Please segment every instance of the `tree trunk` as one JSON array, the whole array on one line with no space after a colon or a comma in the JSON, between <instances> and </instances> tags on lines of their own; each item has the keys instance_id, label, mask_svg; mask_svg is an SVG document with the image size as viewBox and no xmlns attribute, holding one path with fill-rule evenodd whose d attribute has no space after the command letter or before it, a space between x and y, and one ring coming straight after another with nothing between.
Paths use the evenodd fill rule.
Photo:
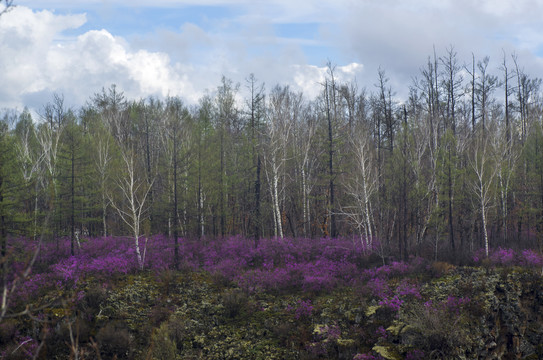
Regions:
<instances>
[{"instance_id":1,"label":"tree trunk","mask_svg":"<svg viewBox=\"0 0 543 360\"><path fill-rule=\"evenodd\" d=\"M330 215L331 227L330 236L333 238L337 237L336 220L335 208L334 177L333 156L334 152L333 141L333 133L332 120L330 112L330 103L328 87L328 83L326 82L325 90L326 92L327 119L328 123L328 155L329 159L328 164L329 175L330 209ZM333 84L331 91L335 91Z\"/></svg>"},{"instance_id":2,"label":"tree trunk","mask_svg":"<svg viewBox=\"0 0 543 360\"><path fill-rule=\"evenodd\" d=\"M279 179L278 173L275 162L275 158L272 161L273 174L272 175L272 189L273 203L276 222L277 231L276 236L279 236L282 240L283 236L282 221L280 210L279 198L278 187L278 177Z\"/></svg>"},{"instance_id":3,"label":"tree trunk","mask_svg":"<svg viewBox=\"0 0 543 360\"><path fill-rule=\"evenodd\" d=\"M449 145L448 154L448 182L448 214L449 230L449 234L450 244L454 254L455 248L454 232L453 219L453 192L452 185L451 154L451 150Z\"/></svg>"},{"instance_id":4,"label":"tree trunk","mask_svg":"<svg viewBox=\"0 0 543 360\"><path fill-rule=\"evenodd\" d=\"M225 164L224 153L224 129L222 124L220 131L220 166L219 189L219 201L220 223L220 231L221 237L225 237L225 220L224 189L224 168Z\"/></svg>"},{"instance_id":5,"label":"tree trunk","mask_svg":"<svg viewBox=\"0 0 543 360\"><path fill-rule=\"evenodd\" d=\"M75 172L74 174L75 166L75 152L74 143L73 143L75 139L73 139L74 134L72 134L71 155L71 186L70 190L71 194L71 220L70 218L71 224L71 256L74 256L74 252L75 230ZM78 238L78 244L80 248L79 242Z\"/></svg>"},{"instance_id":6,"label":"tree trunk","mask_svg":"<svg viewBox=\"0 0 543 360\"><path fill-rule=\"evenodd\" d=\"M255 181L255 226L254 233L255 245L255 249L258 245L258 242L260 238L261 234L261 203L260 205L261 199L261 161L260 154L258 154L257 157L256 178Z\"/></svg>"},{"instance_id":7,"label":"tree trunk","mask_svg":"<svg viewBox=\"0 0 543 360\"><path fill-rule=\"evenodd\" d=\"M173 159L174 195L173 208L174 230L174 266L177 271L179 268L179 246L178 239L179 235L178 216L178 200L177 177L178 166L177 155L177 138L176 129L174 129L173 136Z\"/></svg>"}]
</instances>

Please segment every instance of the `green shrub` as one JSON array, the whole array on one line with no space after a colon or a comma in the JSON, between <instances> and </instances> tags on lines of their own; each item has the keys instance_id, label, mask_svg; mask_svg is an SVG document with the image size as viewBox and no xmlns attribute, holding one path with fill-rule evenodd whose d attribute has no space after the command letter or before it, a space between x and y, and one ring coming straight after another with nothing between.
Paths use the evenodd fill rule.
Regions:
<instances>
[{"instance_id":1,"label":"green shrub","mask_svg":"<svg viewBox=\"0 0 543 360\"><path fill-rule=\"evenodd\" d=\"M399 335L403 343L417 349L424 350L427 354L434 353L453 355L468 347L470 343L469 331L464 324L463 314L453 311L443 306L430 306L429 304L413 303L404 311L400 314L400 320L405 326Z\"/></svg>"},{"instance_id":2,"label":"green shrub","mask_svg":"<svg viewBox=\"0 0 543 360\"><path fill-rule=\"evenodd\" d=\"M108 323L98 331L96 336L103 358L111 358L115 357L120 358L128 358L130 353L130 337L128 329L126 325L119 321L117 321Z\"/></svg>"},{"instance_id":3,"label":"green shrub","mask_svg":"<svg viewBox=\"0 0 543 360\"><path fill-rule=\"evenodd\" d=\"M163 323L155 332L152 337L151 345L150 350L151 359L162 360L175 360L176 358L177 348L176 341L171 338L170 329L168 323Z\"/></svg>"},{"instance_id":4,"label":"green shrub","mask_svg":"<svg viewBox=\"0 0 543 360\"><path fill-rule=\"evenodd\" d=\"M238 289L233 289L225 292L222 296L222 302L225 311L225 315L230 318L233 318L240 314L243 309L247 307L248 303L248 298L246 294L242 291Z\"/></svg>"}]
</instances>

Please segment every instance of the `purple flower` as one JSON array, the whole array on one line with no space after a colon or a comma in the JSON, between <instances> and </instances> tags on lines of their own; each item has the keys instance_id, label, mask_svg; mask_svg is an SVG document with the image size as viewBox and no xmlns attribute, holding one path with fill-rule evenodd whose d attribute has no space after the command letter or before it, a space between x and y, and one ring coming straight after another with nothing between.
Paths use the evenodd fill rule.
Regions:
<instances>
[{"instance_id":1,"label":"purple flower","mask_svg":"<svg viewBox=\"0 0 543 360\"><path fill-rule=\"evenodd\" d=\"M312 304L311 305L311 300L298 300L295 307L288 305L287 307L287 311L292 312L294 312L294 315L297 320L304 318L309 318L312 314L314 308Z\"/></svg>"}]
</instances>

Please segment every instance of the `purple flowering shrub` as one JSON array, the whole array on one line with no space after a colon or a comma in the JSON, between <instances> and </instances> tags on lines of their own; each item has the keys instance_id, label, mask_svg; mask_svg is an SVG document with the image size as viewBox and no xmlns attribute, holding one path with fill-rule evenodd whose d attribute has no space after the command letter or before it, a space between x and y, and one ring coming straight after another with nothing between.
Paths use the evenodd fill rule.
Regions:
<instances>
[{"instance_id":1,"label":"purple flowering shrub","mask_svg":"<svg viewBox=\"0 0 543 360\"><path fill-rule=\"evenodd\" d=\"M224 239L198 241L179 239L179 249L181 268L190 271L206 271L224 278L251 292L267 290L280 291L298 289L315 292L332 289L338 286L351 284L355 280L364 277L364 270L361 266L370 253L357 242L347 239L262 239L256 249L252 240L237 236ZM87 276L107 278L114 276L138 273L139 270L132 238L110 236L84 239L73 257L69 255L70 238L60 238L43 244L33 273L19 289L19 299L24 300L35 295L41 289L47 289L46 283L61 287L74 288ZM148 239L146 247L145 270L160 273L167 269L172 269L174 248L172 239L162 235L157 235ZM25 253L30 254L35 245L30 239L12 239L11 247L16 247L23 258ZM384 272L401 272L405 270L400 263L394 263ZM15 262L14 267L24 268L24 261ZM146 239L142 238L139 246L143 248Z\"/></svg>"},{"instance_id":2,"label":"purple flowering shrub","mask_svg":"<svg viewBox=\"0 0 543 360\"><path fill-rule=\"evenodd\" d=\"M179 239L179 252L182 269L192 271L205 271L220 277L251 293L262 291L298 291L315 292L328 291L340 286L351 285L357 282L367 282L368 292L384 305L397 310L407 296L420 296L416 285L403 282L396 286L389 286L389 279L402 277L420 267L420 259L409 263L397 262L371 269L364 268L370 253L357 242L347 239L262 239L256 249L252 240L237 236L224 239L198 241ZM45 283L53 284L57 287L74 288L84 279L89 276L105 278L135 273L139 271L132 239L124 237L87 238L73 256L69 256L69 238L64 238L43 244L36 268L43 272L33 274L20 289L21 300L36 295L39 290L47 287ZM173 266L173 241L166 236L158 235L148 239L145 260L145 270L160 273ZM31 240L17 239L18 247L32 249ZM140 239L142 248L146 239Z\"/></svg>"},{"instance_id":3,"label":"purple flowering shrub","mask_svg":"<svg viewBox=\"0 0 543 360\"><path fill-rule=\"evenodd\" d=\"M510 249L498 247L498 248L490 250L488 260L493 266L520 266L530 268L539 267L543 266L543 255L531 249L528 249L517 251ZM485 249L480 249L474 253L472 259L475 264L481 264L485 258Z\"/></svg>"},{"instance_id":4,"label":"purple flowering shrub","mask_svg":"<svg viewBox=\"0 0 543 360\"><path fill-rule=\"evenodd\" d=\"M515 261L515 254L513 250L514 249L507 249L499 247L499 248L494 250L490 256L490 261L495 264L505 266L509 265L513 265Z\"/></svg>"},{"instance_id":5,"label":"purple flowering shrub","mask_svg":"<svg viewBox=\"0 0 543 360\"><path fill-rule=\"evenodd\" d=\"M226 331L231 320L256 321L255 328L266 327L266 333L279 338L281 343L313 358L383 359L378 353L369 351L376 344L402 342L401 355L410 360L423 359L434 350L453 351L456 344L466 344L469 334L461 327L469 321L470 312L478 310L479 299L470 286L452 291L440 288L436 296L420 283L431 276L429 262L421 258L412 258L408 261L394 261L374 267L376 255L353 239L262 239L256 249L252 239L235 236L223 239L179 240L180 273L174 270L174 240L162 234L139 240L146 246L144 271L140 270L136 258L133 239L126 237L101 237L84 239L73 257L69 255L70 239L62 238L44 243L31 275L17 287L10 303L41 305L37 299L60 297L63 303L52 310L55 321L61 322L69 314L79 314L93 332L98 334L103 317L116 314L111 306L104 306L116 293L137 294L138 301L126 300L128 310L137 302L141 309L148 309L146 336L169 319L181 304L188 304L186 319L203 315L199 322L189 326L181 322L176 336L207 333L210 318L221 323L221 331ZM543 266L543 257L534 250L515 251L499 248L492 250L487 262L499 266L522 266L530 268ZM10 239L10 249L15 256L10 264L14 274L22 273L36 245L27 239ZM386 329L397 320L410 326L410 337ZM13 335L9 339L10 344L22 344L31 352L37 341ZM477 252L475 262L480 262L485 253ZM100 312L104 309L111 312L105 315ZM135 335L145 338L143 331ZM230 337L221 333L220 339Z\"/></svg>"},{"instance_id":6,"label":"purple flowering shrub","mask_svg":"<svg viewBox=\"0 0 543 360\"><path fill-rule=\"evenodd\" d=\"M288 305L287 308L287 312L293 313L296 320L305 319L307 319L311 317L313 313L314 308L311 302L311 300L307 299L309 300L298 300L294 306Z\"/></svg>"},{"instance_id":7,"label":"purple flowering shrub","mask_svg":"<svg viewBox=\"0 0 543 360\"><path fill-rule=\"evenodd\" d=\"M376 299L379 305L395 312L398 312L405 301L412 298L421 299L420 288L416 282L405 279L402 280L394 287L391 280L400 275L405 275L411 272L413 264L407 263L394 262L390 265L385 265L378 268L370 269L364 271L364 277L369 278L362 290L363 294L367 294ZM414 265L419 267L418 263Z\"/></svg>"},{"instance_id":8,"label":"purple flowering shrub","mask_svg":"<svg viewBox=\"0 0 543 360\"><path fill-rule=\"evenodd\" d=\"M519 260L519 264L522 266L529 267L542 267L543 265L543 255L540 254L530 249L524 249L526 250L522 250L520 256Z\"/></svg>"},{"instance_id":9,"label":"purple flowering shrub","mask_svg":"<svg viewBox=\"0 0 543 360\"><path fill-rule=\"evenodd\" d=\"M380 305L397 312L405 301L421 298L418 282L405 279L410 275L422 271L424 261L420 258L413 258L408 262L393 262L379 267L365 268L370 265L371 249L365 248L361 242L350 239L298 239L286 238L262 239L256 249L253 241L238 235L223 239L198 241L179 238L179 252L181 267L184 271L204 271L221 277L250 293L262 291L302 291L316 293L347 285L362 284L365 294L370 295ZM43 244L33 272L17 289L15 298L23 302L44 292L53 287L74 289L82 280L90 276L106 279L139 272L132 238L110 236L84 239L73 257L69 255L70 238L60 238ZM156 235L147 240L144 271L160 273L173 267L174 246L172 238L162 235ZM489 258L492 263L498 265L519 265L529 267L543 266L543 256L532 250L516 251L499 248L493 250ZM10 249L18 255L11 265L15 273L23 269L36 245L30 239L10 239ZM479 262L483 253L477 252L474 258L474 262ZM143 249L146 239L141 238L139 243Z\"/></svg>"}]
</instances>

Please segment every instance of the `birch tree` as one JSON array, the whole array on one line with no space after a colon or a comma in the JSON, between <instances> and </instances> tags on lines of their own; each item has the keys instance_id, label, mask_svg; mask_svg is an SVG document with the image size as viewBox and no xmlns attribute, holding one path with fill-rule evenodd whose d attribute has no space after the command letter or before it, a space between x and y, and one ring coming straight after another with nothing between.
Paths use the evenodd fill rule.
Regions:
<instances>
[{"instance_id":1,"label":"birch tree","mask_svg":"<svg viewBox=\"0 0 543 360\"><path fill-rule=\"evenodd\" d=\"M311 194L316 182L316 178L313 173L318 161L319 156L322 152L321 148L315 145L315 136L317 129L317 120L314 110L309 103L304 109L303 114L300 121L296 122L296 126L293 133L297 147L297 160L300 177L300 182L302 198L302 211L303 231L304 237L308 237L311 232L312 211L311 206Z\"/></svg>"},{"instance_id":2,"label":"birch tree","mask_svg":"<svg viewBox=\"0 0 543 360\"><path fill-rule=\"evenodd\" d=\"M140 246L141 228L142 222L148 210L148 206L146 202L154 180L154 177L150 182L141 174L141 170L137 163L136 150L133 145L123 147L121 144L121 160L124 170L115 181L120 194L120 199L116 199L110 192L109 196L110 202L122 220L130 229L134 239L134 247L136 254L139 267L143 269L145 260L148 237L145 237L143 248Z\"/></svg>"},{"instance_id":3,"label":"birch tree","mask_svg":"<svg viewBox=\"0 0 543 360\"><path fill-rule=\"evenodd\" d=\"M480 129L477 133L472 144L471 155L469 159L470 166L474 177L471 185L471 189L477 202L477 206L481 217L481 223L483 230L483 237L486 257L489 257L489 240L487 227L488 225L488 215L493 195L492 192L493 186L498 169L493 158L493 151L491 137L485 134L484 130Z\"/></svg>"},{"instance_id":4,"label":"birch tree","mask_svg":"<svg viewBox=\"0 0 543 360\"><path fill-rule=\"evenodd\" d=\"M360 124L350 136L349 139L354 158L354 172L348 179L344 185L347 193L353 201L353 205L344 207L343 212L358 229L361 241L366 248L371 248L373 244L373 239L377 237L373 212L373 199L378 189L378 179L375 155L368 131Z\"/></svg>"},{"instance_id":5,"label":"birch tree","mask_svg":"<svg viewBox=\"0 0 543 360\"><path fill-rule=\"evenodd\" d=\"M284 87L276 86L272 91L270 95L269 106L267 120L267 137L266 150L264 156L266 163L265 171L269 186L270 195L272 200L272 204L274 224L274 235L283 238L282 213L281 214L282 202L281 196L283 195L285 186L284 179L284 174L287 158L286 149L294 121L290 117L291 106L295 106L294 103L301 100L301 96L293 94L290 90L288 86Z\"/></svg>"},{"instance_id":6,"label":"birch tree","mask_svg":"<svg viewBox=\"0 0 543 360\"><path fill-rule=\"evenodd\" d=\"M206 236L206 218L205 213L207 202L208 191L206 178L208 181L210 177L210 169L215 167L214 159L211 155L210 144L213 134L212 118L213 116L213 106L212 99L207 95L200 99L199 107L195 116L194 136L196 146L197 170L197 226L199 239ZM210 167L205 167L206 163Z\"/></svg>"},{"instance_id":7,"label":"birch tree","mask_svg":"<svg viewBox=\"0 0 543 360\"><path fill-rule=\"evenodd\" d=\"M515 151L513 139L511 139L510 130L506 125L506 129L499 129L495 131L491 139L493 152L493 160L495 164L497 180L498 180L497 186L500 204L501 216L501 225L503 233L503 240L507 242L508 235L509 196L510 196L515 167L520 156L520 152Z\"/></svg>"},{"instance_id":8,"label":"birch tree","mask_svg":"<svg viewBox=\"0 0 543 360\"><path fill-rule=\"evenodd\" d=\"M33 187L33 237L35 240L37 235L38 207L38 203L39 187L43 180L42 164L44 153L39 151L39 147L36 129L33 123L30 113L26 109L19 117L15 132L17 137L15 145L17 157L21 174L27 188Z\"/></svg>"},{"instance_id":9,"label":"birch tree","mask_svg":"<svg viewBox=\"0 0 543 360\"><path fill-rule=\"evenodd\" d=\"M46 186L48 186L51 199L48 211L55 212L56 210L56 204L58 193L58 156L60 144L60 139L64 130L63 126L56 127L53 122L48 123L43 123L39 126L38 135L38 141L41 147L41 157L45 168L46 176L47 174Z\"/></svg>"},{"instance_id":10,"label":"birch tree","mask_svg":"<svg viewBox=\"0 0 543 360\"><path fill-rule=\"evenodd\" d=\"M100 191L101 209L101 214L103 230L102 236L107 237L108 232L107 221L107 211L110 204L107 194L107 185L109 181L110 173L110 166L112 159L112 140L110 135L102 129L100 129L94 134L95 144L94 142L95 150L94 165L97 172Z\"/></svg>"}]
</instances>

